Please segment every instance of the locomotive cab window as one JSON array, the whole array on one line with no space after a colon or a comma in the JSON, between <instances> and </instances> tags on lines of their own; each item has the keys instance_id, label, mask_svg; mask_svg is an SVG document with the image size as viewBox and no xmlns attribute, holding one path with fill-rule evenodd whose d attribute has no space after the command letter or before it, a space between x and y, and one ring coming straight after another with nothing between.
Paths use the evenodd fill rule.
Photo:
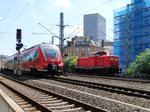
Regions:
<instances>
[{"instance_id":1,"label":"locomotive cab window","mask_svg":"<svg viewBox=\"0 0 150 112\"><path fill-rule=\"evenodd\" d=\"M99 52L97 55L96 53L96 56L100 56Z\"/></svg>"},{"instance_id":2,"label":"locomotive cab window","mask_svg":"<svg viewBox=\"0 0 150 112\"><path fill-rule=\"evenodd\" d=\"M89 57L94 57L96 55L94 54L89 54Z\"/></svg>"}]
</instances>

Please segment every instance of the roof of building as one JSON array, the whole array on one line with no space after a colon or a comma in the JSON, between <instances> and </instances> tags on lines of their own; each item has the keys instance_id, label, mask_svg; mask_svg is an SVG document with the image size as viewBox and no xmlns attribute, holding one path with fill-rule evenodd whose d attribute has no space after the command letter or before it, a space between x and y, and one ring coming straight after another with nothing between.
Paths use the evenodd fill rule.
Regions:
<instances>
[{"instance_id":1,"label":"roof of building","mask_svg":"<svg viewBox=\"0 0 150 112\"><path fill-rule=\"evenodd\" d=\"M65 47L74 46L94 46L101 47L101 43L95 42L92 40L91 39L91 38L83 36L77 37L76 35L73 39L72 37L72 41L67 41L67 46Z\"/></svg>"}]
</instances>

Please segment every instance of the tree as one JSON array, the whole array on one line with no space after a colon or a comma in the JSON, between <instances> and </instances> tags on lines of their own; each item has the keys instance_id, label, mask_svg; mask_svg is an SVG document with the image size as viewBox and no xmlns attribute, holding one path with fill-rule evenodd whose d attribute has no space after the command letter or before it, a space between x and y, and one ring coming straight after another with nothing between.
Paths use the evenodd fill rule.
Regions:
<instances>
[{"instance_id":1,"label":"tree","mask_svg":"<svg viewBox=\"0 0 150 112\"><path fill-rule=\"evenodd\" d=\"M132 63L131 62L130 68L127 69L127 73L130 74L137 76L143 76L147 75L145 76L150 77L150 49L146 49L146 51L141 53L140 54L136 56L136 60Z\"/></svg>"},{"instance_id":2,"label":"tree","mask_svg":"<svg viewBox=\"0 0 150 112\"><path fill-rule=\"evenodd\" d=\"M66 72L75 72L75 68L77 61L77 57L75 56L70 56L72 57L68 57L64 63L64 68Z\"/></svg>"}]
</instances>

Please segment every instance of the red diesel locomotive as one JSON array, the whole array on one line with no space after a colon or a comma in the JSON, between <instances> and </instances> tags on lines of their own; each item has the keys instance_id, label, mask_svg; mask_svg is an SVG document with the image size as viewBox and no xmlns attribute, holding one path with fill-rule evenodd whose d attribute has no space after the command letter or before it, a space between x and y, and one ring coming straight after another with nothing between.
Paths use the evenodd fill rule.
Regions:
<instances>
[{"instance_id":1,"label":"red diesel locomotive","mask_svg":"<svg viewBox=\"0 0 150 112\"><path fill-rule=\"evenodd\" d=\"M101 75L107 74L108 75L112 75L119 72L119 57L117 56L111 55L107 56L106 54L108 53L104 52L97 52L95 53L91 53L88 57L78 58L77 61L76 71L79 72L88 72L95 73Z\"/></svg>"},{"instance_id":2,"label":"red diesel locomotive","mask_svg":"<svg viewBox=\"0 0 150 112\"><path fill-rule=\"evenodd\" d=\"M18 57L18 54L13 55L9 57L5 65L5 68L8 69L13 70L15 74L21 74L23 72L29 72L33 73L38 72L42 72L46 73L50 75L55 75L64 73L63 72L63 63L60 51L58 47L54 45L48 44L43 43L43 44L36 45L28 49L22 51Z\"/></svg>"}]
</instances>

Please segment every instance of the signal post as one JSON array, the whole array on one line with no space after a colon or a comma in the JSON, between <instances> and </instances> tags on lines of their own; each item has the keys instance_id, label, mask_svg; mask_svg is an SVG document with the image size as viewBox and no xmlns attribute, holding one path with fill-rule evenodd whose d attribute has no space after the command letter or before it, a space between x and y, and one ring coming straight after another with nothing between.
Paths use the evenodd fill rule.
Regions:
<instances>
[{"instance_id":1,"label":"signal post","mask_svg":"<svg viewBox=\"0 0 150 112\"><path fill-rule=\"evenodd\" d=\"M14 66L14 74L19 75L23 74L21 72L20 59L20 50L23 46L22 42L21 44L21 38L22 40L21 35L21 29L17 29L16 36L17 45L16 43L16 49L18 52L18 56L14 58L14 63L15 61Z\"/></svg>"}]
</instances>

